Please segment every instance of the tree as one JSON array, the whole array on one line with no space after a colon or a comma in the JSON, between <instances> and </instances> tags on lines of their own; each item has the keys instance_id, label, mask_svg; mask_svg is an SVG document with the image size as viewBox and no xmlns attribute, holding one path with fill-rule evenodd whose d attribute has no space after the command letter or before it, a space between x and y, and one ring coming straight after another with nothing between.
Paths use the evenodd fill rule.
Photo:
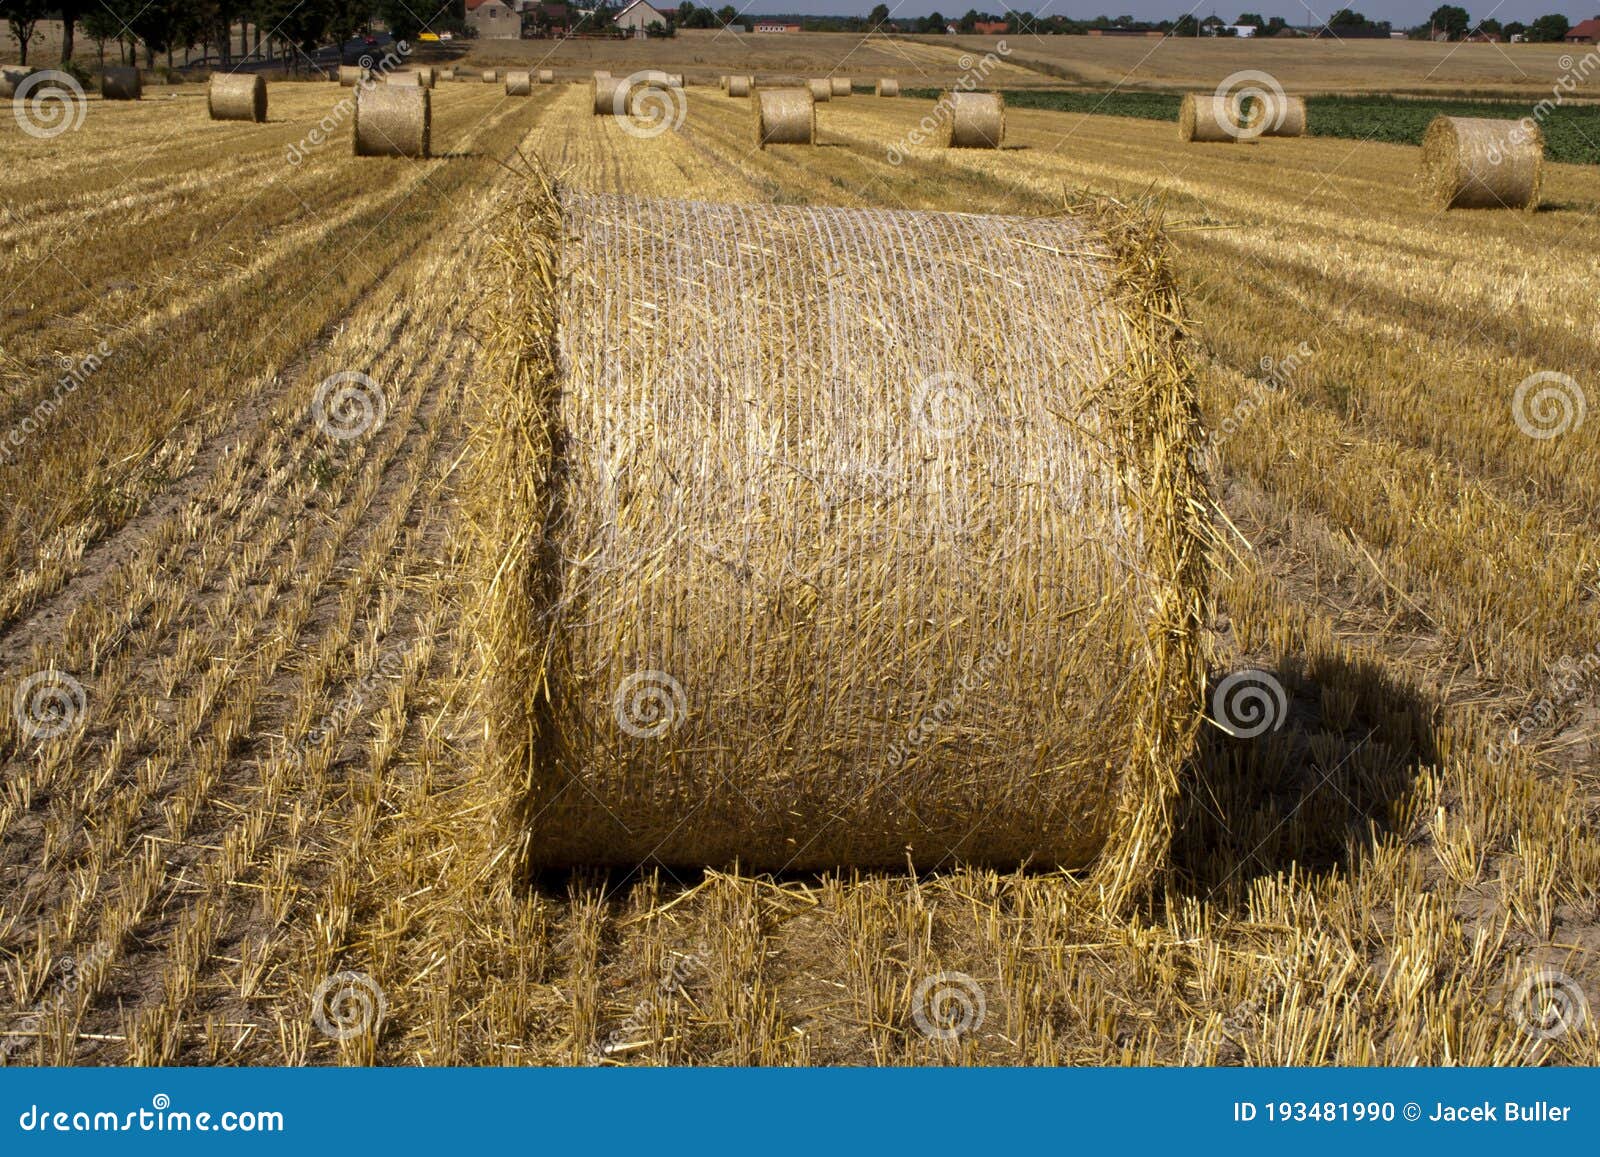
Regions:
<instances>
[{"instance_id":1,"label":"tree","mask_svg":"<svg viewBox=\"0 0 1600 1157\"><path fill-rule=\"evenodd\" d=\"M1261 34L1268 36L1273 36L1287 28L1288 26L1286 19L1279 16L1274 16L1269 19Z\"/></svg>"},{"instance_id":2,"label":"tree","mask_svg":"<svg viewBox=\"0 0 1600 1157\"><path fill-rule=\"evenodd\" d=\"M1477 25L1476 31L1492 35L1502 35L1504 32L1504 28L1499 20L1492 18L1486 18Z\"/></svg>"},{"instance_id":3,"label":"tree","mask_svg":"<svg viewBox=\"0 0 1600 1157\"><path fill-rule=\"evenodd\" d=\"M1518 36L1524 35L1527 31L1527 26L1519 21L1511 21L1504 25L1503 32L1508 40Z\"/></svg>"},{"instance_id":4,"label":"tree","mask_svg":"<svg viewBox=\"0 0 1600 1157\"><path fill-rule=\"evenodd\" d=\"M427 5L408 4L406 0L377 0L376 11L396 40L414 41L419 33L424 29L423 22L414 9L420 8L426 11Z\"/></svg>"},{"instance_id":5,"label":"tree","mask_svg":"<svg viewBox=\"0 0 1600 1157\"><path fill-rule=\"evenodd\" d=\"M1459 40L1465 35L1471 24L1470 16L1464 8L1454 5L1443 5L1433 11L1430 17L1430 24L1436 32L1445 32L1450 40Z\"/></svg>"},{"instance_id":6,"label":"tree","mask_svg":"<svg viewBox=\"0 0 1600 1157\"><path fill-rule=\"evenodd\" d=\"M1251 13L1242 13L1235 22L1237 26L1247 26L1259 29L1265 27L1265 22L1259 14Z\"/></svg>"},{"instance_id":7,"label":"tree","mask_svg":"<svg viewBox=\"0 0 1600 1157\"><path fill-rule=\"evenodd\" d=\"M1570 22L1566 16L1558 14L1552 14L1538 17L1530 24L1527 36L1530 41L1539 42L1558 42L1563 40L1570 29Z\"/></svg>"},{"instance_id":8,"label":"tree","mask_svg":"<svg viewBox=\"0 0 1600 1157\"><path fill-rule=\"evenodd\" d=\"M0 14L4 15L12 36L17 40L20 46L20 63L26 66L29 43L33 36L37 22L44 17L46 10L45 0L0 0Z\"/></svg>"},{"instance_id":9,"label":"tree","mask_svg":"<svg viewBox=\"0 0 1600 1157\"><path fill-rule=\"evenodd\" d=\"M718 22L725 27L733 26L739 19L739 12L734 6L726 4L718 9L716 14Z\"/></svg>"},{"instance_id":10,"label":"tree","mask_svg":"<svg viewBox=\"0 0 1600 1157\"><path fill-rule=\"evenodd\" d=\"M875 31L885 29L890 19L890 10L886 4L879 3L870 12L868 18L869 28Z\"/></svg>"},{"instance_id":11,"label":"tree","mask_svg":"<svg viewBox=\"0 0 1600 1157\"><path fill-rule=\"evenodd\" d=\"M87 9L81 17L81 24L86 35L95 41L99 62L103 67L105 63L105 46L108 41L116 42L124 36L124 23L114 4L98 4Z\"/></svg>"},{"instance_id":12,"label":"tree","mask_svg":"<svg viewBox=\"0 0 1600 1157\"><path fill-rule=\"evenodd\" d=\"M1347 7L1336 11L1327 23L1330 28L1351 27L1364 27L1368 22L1364 15L1358 13Z\"/></svg>"},{"instance_id":13,"label":"tree","mask_svg":"<svg viewBox=\"0 0 1600 1157\"><path fill-rule=\"evenodd\" d=\"M75 49L75 30L86 6L92 0L57 0L55 7L62 21L62 50L61 59L63 63L70 61Z\"/></svg>"},{"instance_id":14,"label":"tree","mask_svg":"<svg viewBox=\"0 0 1600 1157\"><path fill-rule=\"evenodd\" d=\"M1190 14L1186 13L1173 22L1171 34L1176 37L1192 37L1199 35L1199 22Z\"/></svg>"}]
</instances>

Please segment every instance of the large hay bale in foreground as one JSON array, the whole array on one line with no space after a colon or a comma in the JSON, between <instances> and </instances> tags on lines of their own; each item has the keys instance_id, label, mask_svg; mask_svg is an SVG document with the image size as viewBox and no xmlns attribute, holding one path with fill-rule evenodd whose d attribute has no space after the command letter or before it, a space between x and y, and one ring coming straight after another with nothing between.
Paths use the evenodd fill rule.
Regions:
<instances>
[{"instance_id":1,"label":"large hay bale in foreground","mask_svg":"<svg viewBox=\"0 0 1600 1157\"><path fill-rule=\"evenodd\" d=\"M831 81L824 79L812 79L807 82L807 87L814 101L818 103L831 101L832 89Z\"/></svg>"},{"instance_id":2,"label":"large hay bale in foreground","mask_svg":"<svg viewBox=\"0 0 1600 1157\"><path fill-rule=\"evenodd\" d=\"M1255 94L1243 121L1246 136L1285 137L1302 137L1307 132L1307 115L1305 98L1298 96L1281 96L1275 93L1268 92Z\"/></svg>"},{"instance_id":3,"label":"large hay bale in foreground","mask_svg":"<svg viewBox=\"0 0 1600 1157\"><path fill-rule=\"evenodd\" d=\"M207 96L209 117L215 120L240 120L261 123L266 121L268 99L265 79L259 74L227 74L215 73L210 77Z\"/></svg>"},{"instance_id":4,"label":"large hay bale in foreground","mask_svg":"<svg viewBox=\"0 0 1600 1157\"><path fill-rule=\"evenodd\" d=\"M754 86L754 77L749 75L734 75L727 78L726 92L728 96L735 98L748 98Z\"/></svg>"},{"instance_id":5,"label":"large hay bale in foreground","mask_svg":"<svg viewBox=\"0 0 1600 1157\"><path fill-rule=\"evenodd\" d=\"M8 66L0 69L0 98L13 98L18 88L33 70L27 67Z\"/></svg>"},{"instance_id":6,"label":"large hay bale in foreground","mask_svg":"<svg viewBox=\"0 0 1600 1157\"><path fill-rule=\"evenodd\" d=\"M136 67L111 67L104 70L101 81L101 92L103 100L112 101L127 101L142 99L142 72Z\"/></svg>"},{"instance_id":7,"label":"large hay bale in foreground","mask_svg":"<svg viewBox=\"0 0 1600 1157\"><path fill-rule=\"evenodd\" d=\"M507 95L524 96L531 94L533 83L531 74L527 71L508 71L505 80L505 91Z\"/></svg>"},{"instance_id":8,"label":"large hay bale in foreground","mask_svg":"<svg viewBox=\"0 0 1600 1157\"><path fill-rule=\"evenodd\" d=\"M493 765L518 798L519 853L530 866L739 864L757 870L932 866L954 861L1094 868L1107 897L1124 897L1147 879L1167 847L1179 768L1200 719L1207 505L1196 474L1197 414L1178 329L1182 319L1156 238L1122 219L1066 215L1034 219L914 212L671 202L549 192L539 183L496 242L502 310L474 453L482 642Z\"/></svg>"},{"instance_id":9,"label":"large hay bale in foreground","mask_svg":"<svg viewBox=\"0 0 1600 1157\"><path fill-rule=\"evenodd\" d=\"M1430 123L1422 144L1420 179L1425 198L1444 208L1517 208L1531 210L1538 206L1544 163L1544 135L1536 122L1439 116Z\"/></svg>"},{"instance_id":10,"label":"large hay bale in foreground","mask_svg":"<svg viewBox=\"0 0 1600 1157\"><path fill-rule=\"evenodd\" d=\"M900 85L898 80L888 78L884 78L877 81L875 87L875 96L887 98L900 97Z\"/></svg>"},{"instance_id":11,"label":"large hay bale in foreground","mask_svg":"<svg viewBox=\"0 0 1600 1157\"><path fill-rule=\"evenodd\" d=\"M370 73L368 69L358 66L341 65L338 70L338 80L341 86L348 87L353 87L365 81L370 79Z\"/></svg>"},{"instance_id":12,"label":"large hay bale in foreground","mask_svg":"<svg viewBox=\"0 0 1600 1157\"><path fill-rule=\"evenodd\" d=\"M1235 122L1231 103L1227 98L1211 94L1184 94L1180 107L1179 124L1180 140L1184 142L1230 142L1239 140L1241 129Z\"/></svg>"},{"instance_id":13,"label":"large hay bale in foreground","mask_svg":"<svg viewBox=\"0 0 1600 1157\"><path fill-rule=\"evenodd\" d=\"M946 92L940 97L940 104L949 108L949 115L942 121L942 145L949 148L999 148L1003 141L1005 120L1004 100L1000 93Z\"/></svg>"},{"instance_id":14,"label":"large hay bale in foreground","mask_svg":"<svg viewBox=\"0 0 1600 1157\"><path fill-rule=\"evenodd\" d=\"M831 93L832 97L849 97L852 93L852 80L847 77L830 77Z\"/></svg>"},{"instance_id":15,"label":"large hay bale in foreground","mask_svg":"<svg viewBox=\"0 0 1600 1157\"><path fill-rule=\"evenodd\" d=\"M772 144L796 144L813 145L816 141L816 123L815 102L811 90L803 88L758 89L752 102L756 143L760 149Z\"/></svg>"},{"instance_id":16,"label":"large hay bale in foreground","mask_svg":"<svg viewBox=\"0 0 1600 1157\"><path fill-rule=\"evenodd\" d=\"M354 120L354 153L358 156L399 156L426 158L430 155L431 115L431 92L418 86L378 86L362 85L357 90Z\"/></svg>"}]
</instances>

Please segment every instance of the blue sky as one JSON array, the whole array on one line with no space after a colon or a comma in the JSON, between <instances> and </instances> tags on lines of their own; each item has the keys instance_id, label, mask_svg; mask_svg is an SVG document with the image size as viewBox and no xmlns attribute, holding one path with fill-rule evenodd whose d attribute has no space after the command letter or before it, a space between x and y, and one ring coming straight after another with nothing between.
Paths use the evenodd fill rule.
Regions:
<instances>
[{"instance_id":1,"label":"blue sky","mask_svg":"<svg viewBox=\"0 0 1600 1157\"><path fill-rule=\"evenodd\" d=\"M1016 0L1016 8L1083 19L1102 14L1114 17L1125 14L1141 19L1173 18L1186 11L1193 0ZM1296 25L1315 24L1346 4L1319 0L1255 3L1244 0L1202 0L1196 15L1216 14L1230 22L1242 11L1256 12L1266 17L1277 15ZM1529 19L1548 13L1563 13L1574 21L1600 15L1600 0L1488 0L1482 3L1462 3L1475 20L1491 16L1504 22ZM1402 28L1426 22L1430 13L1446 0L1384 0L1378 4L1352 0L1348 5L1373 20L1388 20ZM801 12L817 14L866 14L877 0L762 0L750 6L750 12ZM906 0L896 8L895 0L884 0L898 15L917 16L937 10L948 17L972 9L998 11L1007 6L1000 0Z\"/></svg>"}]
</instances>

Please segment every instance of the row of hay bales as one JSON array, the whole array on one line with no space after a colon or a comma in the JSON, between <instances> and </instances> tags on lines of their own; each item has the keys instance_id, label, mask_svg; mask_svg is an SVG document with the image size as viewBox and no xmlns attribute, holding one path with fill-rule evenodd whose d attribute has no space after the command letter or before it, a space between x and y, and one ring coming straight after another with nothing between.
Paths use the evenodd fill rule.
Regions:
<instances>
[{"instance_id":1,"label":"row of hay bales","mask_svg":"<svg viewBox=\"0 0 1600 1157\"><path fill-rule=\"evenodd\" d=\"M1422 143L1419 183L1424 197L1441 208L1508 208L1530 210L1537 208L1543 177L1545 139L1536 122L1440 115L1429 124ZM1179 135L1182 142L1226 143L1263 137L1302 137L1309 128L1305 98L1278 94L1257 95L1246 110L1239 101L1219 94L1185 94L1180 108Z\"/></svg>"},{"instance_id":2,"label":"row of hay bales","mask_svg":"<svg viewBox=\"0 0 1600 1157\"><path fill-rule=\"evenodd\" d=\"M810 91L815 101L822 102L852 96L854 91L854 80L849 77L836 76L825 78L808 79L803 86ZM737 98L749 97L758 87L756 76L748 74L734 74L720 76L719 86L727 95ZM874 95L881 97L898 97L900 93L900 82L892 78L881 78L874 83Z\"/></svg>"},{"instance_id":3,"label":"row of hay bales","mask_svg":"<svg viewBox=\"0 0 1600 1157\"><path fill-rule=\"evenodd\" d=\"M101 81L101 94L103 99L112 101L141 100L143 84L141 70L131 67L109 67L104 70ZM9 66L0 69L0 98L11 98L15 96L19 87L36 70L23 66Z\"/></svg>"}]
</instances>

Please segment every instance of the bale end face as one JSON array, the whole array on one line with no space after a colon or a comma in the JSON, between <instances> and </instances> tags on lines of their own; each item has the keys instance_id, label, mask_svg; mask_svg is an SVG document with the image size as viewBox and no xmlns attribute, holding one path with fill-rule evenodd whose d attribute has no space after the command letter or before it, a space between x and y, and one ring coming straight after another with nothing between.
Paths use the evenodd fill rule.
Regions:
<instances>
[{"instance_id":1,"label":"bale end face","mask_svg":"<svg viewBox=\"0 0 1600 1157\"><path fill-rule=\"evenodd\" d=\"M105 70L102 76L101 87L102 99L109 101L133 101L140 100L142 95L142 74L139 69L128 67L113 67Z\"/></svg>"},{"instance_id":2,"label":"bale end face","mask_svg":"<svg viewBox=\"0 0 1600 1157\"><path fill-rule=\"evenodd\" d=\"M1419 178L1424 197L1438 207L1448 209L1487 208L1537 209L1542 186L1544 159L1544 135L1536 122L1440 116L1430 123L1422 145Z\"/></svg>"},{"instance_id":3,"label":"bale end face","mask_svg":"<svg viewBox=\"0 0 1600 1157\"><path fill-rule=\"evenodd\" d=\"M431 92L418 86L383 86L363 85L357 90L353 132L354 152L356 156L395 156L426 158L431 154Z\"/></svg>"},{"instance_id":4,"label":"bale end face","mask_svg":"<svg viewBox=\"0 0 1600 1157\"><path fill-rule=\"evenodd\" d=\"M813 91L807 88L763 88L756 92L752 101L755 136L758 149L777 144L815 145L816 141L816 115Z\"/></svg>"},{"instance_id":5,"label":"bale end face","mask_svg":"<svg viewBox=\"0 0 1600 1157\"><path fill-rule=\"evenodd\" d=\"M235 120L262 123L267 120L267 86L264 78L258 74L212 74L208 86L208 111L212 120Z\"/></svg>"},{"instance_id":6,"label":"bale end face","mask_svg":"<svg viewBox=\"0 0 1600 1157\"><path fill-rule=\"evenodd\" d=\"M999 148L1003 144L1005 120L1005 108L1003 96L998 93L946 92L940 96L939 107L947 111L943 118L942 139L943 146L949 148Z\"/></svg>"}]
</instances>

